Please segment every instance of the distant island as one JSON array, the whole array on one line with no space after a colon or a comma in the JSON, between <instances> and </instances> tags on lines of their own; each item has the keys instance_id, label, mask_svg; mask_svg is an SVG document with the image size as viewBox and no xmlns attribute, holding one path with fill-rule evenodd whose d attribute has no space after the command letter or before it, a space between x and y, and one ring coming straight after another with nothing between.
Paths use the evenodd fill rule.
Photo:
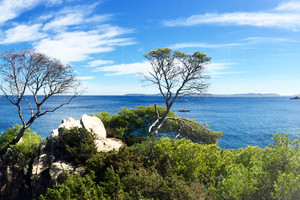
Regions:
<instances>
[{"instance_id":1,"label":"distant island","mask_svg":"<svg viewBox=\"0 0 300 200\"><path fill-rule=\"evenodd\" d=\"M246 93L244 94L208 94L208 97L286 97L275 93ZM159 96L162 94L141 94L135 93L137 94L132 93L134 94L125 94L125 96Z\"/></svg>"}]
</instances>

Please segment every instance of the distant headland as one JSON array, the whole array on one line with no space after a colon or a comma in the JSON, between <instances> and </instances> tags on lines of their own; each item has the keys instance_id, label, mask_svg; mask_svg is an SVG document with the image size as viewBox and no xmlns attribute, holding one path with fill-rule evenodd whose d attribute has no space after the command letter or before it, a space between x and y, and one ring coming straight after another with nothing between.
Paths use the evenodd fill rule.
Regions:
<instances>
[{"instance_id":1,"label":"distant headland","mask_svg":"<svg viewBox=\"0 0 300 200\"><path fill-rule=\"evenodd\" d=\"M245 93L243 94L209 94L206 96L211 97L287 97L300 96L300 95L284 96L274 93ZM159 96L162 94L145 94L137 93L133 93L131 94L125 94L125 96Z\"/></svg>"}]
</instances>

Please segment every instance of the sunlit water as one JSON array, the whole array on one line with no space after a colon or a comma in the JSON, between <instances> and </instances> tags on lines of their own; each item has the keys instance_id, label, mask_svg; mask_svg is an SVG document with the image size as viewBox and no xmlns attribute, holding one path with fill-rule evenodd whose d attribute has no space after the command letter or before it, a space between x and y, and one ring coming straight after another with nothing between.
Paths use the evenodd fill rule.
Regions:
<instances>
[{"instance_id":1,"label":"sunlit water","mask_svg":"<svg viewBox=\"0 0 300 200\"><path fill-rule=\"evenodd\" d=\"M206 98L190 98L189 101L179 100L172 106L172 111L179 116L194 119L198 122L206 122L212 130L219 131L223 131L223 135L222 139L219 143L220 146L226 148L236 148L245 147L248 145L256 145L260 147L264 147L271 143L271 139L274 134L278 132L283 133L288 133L292 139L300 139L300 100L291 100L285 97L271 98L250 98L208 97ZM69 104L58 110L53 113L48 113L35 121L31 128L43 137L50 136L51 130L58 127L62 120L71 117L79 120L84 113L90 114L107 111L111 114L117 113L121 107L134 108L138 105L147 106L155 104L163 105L163 99L158 96L81 96L76 98ZM21 122L17 114L17 109L12 105L2 96L0 99L0 131L2 132L12 125ZM45 106L46 110L67 101L69 97L63 96L51 97ZM190 112L178 112L178 109L190 109ZM29 114L29 110L24 108L23 112Z\"/></svg>"}]
</instances>

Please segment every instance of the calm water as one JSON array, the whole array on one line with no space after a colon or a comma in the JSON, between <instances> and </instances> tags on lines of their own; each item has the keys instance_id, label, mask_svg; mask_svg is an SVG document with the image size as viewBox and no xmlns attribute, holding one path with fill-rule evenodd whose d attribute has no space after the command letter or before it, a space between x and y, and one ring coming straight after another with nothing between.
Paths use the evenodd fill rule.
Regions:
<instances>
[{"instance_id":1,"label":"calm water","mask_svg":"<svg viewBox=\"0 0 300 200\"><path fill-rule=\"evenodd\" d=\"M250 98L208 97L206 98L191 98L188 102L181 100L175 103L172 110L179 116L194 119L198 122L204 122L208 123L211 129L217 131L223 131L223 135L222 139L219 143L220 147L231 148L236 148L245 147L248 145L255 145L264 147L270 143L273 135L278 132L283 133L287 133L294 139L300 139L300 100L290 100L286 97L272 98ZM31 128L43 137L50 136L51 130L58 127L62 119L72 117L79 120L84 113L90 114L107 111L111 114L117 113L121 107L133 108L137 105L147 106L156 103L163 106L162 98L154 96L81 96L76 98L68 105L53 113L49 113L38 119L34 123ZM17 109L13 106L2 96L0 99L0 131L2 132L12 125L17 123L21 123L17 115ZM45 108L50 108L55 105L65 102L68 97L58 96L48 100ZM183 108L190 109L192 112L184 113L177 112ZM30 110L23 109L24 114Z\"/></svg>"}]
</instances>

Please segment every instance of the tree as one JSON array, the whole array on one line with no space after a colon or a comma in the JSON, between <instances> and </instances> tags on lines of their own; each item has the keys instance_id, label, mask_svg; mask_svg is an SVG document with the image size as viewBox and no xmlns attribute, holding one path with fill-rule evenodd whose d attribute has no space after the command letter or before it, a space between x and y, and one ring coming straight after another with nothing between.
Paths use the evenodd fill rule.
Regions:
<instances>
[{"instance_id":1,"label":"tree","mask_svg":"<svg viewBox=\"0 0 300 200\"><path fill-rule=\"evenodd\" d=\"M163 125L166 119L180 121L183 126L190 126L183 119L175 118L171 118L167 117L167 113L168 114L173 104L178 98L182 98L189 95L199 95L205 93L208 84L204 81L209 77L203 74L204 67L212 59L204 54L197 51L192 54L187 54L177 51L173 51L168 48L159 49L150 51L148 54L144 54L144 56L150 63L152 67L149 72L150 76L144 75L144 79L151 84L158 86L159 91L165 100L166 110L160 117L157 112L157 120L149 127L149 131L152 135L157 134ZM192 130L193 128L191 125L190 127Z\"/></svg>"},{"instance_id":2,"label":"tree","mask_svg":"<svg viewBox=\"0 0 300 200\"><path fill-rule=\"evenodd\" d=\"M58 60L49 57L41 53L28 49L23 49L22 51L16 52L12 50L1 52L0 57L2 61L0 64L0 72L2 80L0 89L7 100L12 104L18 108L18 114L23 126L17 135L10 144L16 144L21 139L25 132L36 119L50 112L53 112L65 105L70 103L73 98L78 95L77 90L79 83L74 77L74 73L70 65L64 65ZM47 100L52 96L58 94L64 94L72 91L74 92L73 96L68 101L53 108L52 109L42 110L42 107ZM29 117L24 116L22 112L22 107L26 106L27 105L30 111ZM30 93L33 95L33 100L35 107L32 106L29 98L24 95Z\"/></svg>"}]
</instances>

